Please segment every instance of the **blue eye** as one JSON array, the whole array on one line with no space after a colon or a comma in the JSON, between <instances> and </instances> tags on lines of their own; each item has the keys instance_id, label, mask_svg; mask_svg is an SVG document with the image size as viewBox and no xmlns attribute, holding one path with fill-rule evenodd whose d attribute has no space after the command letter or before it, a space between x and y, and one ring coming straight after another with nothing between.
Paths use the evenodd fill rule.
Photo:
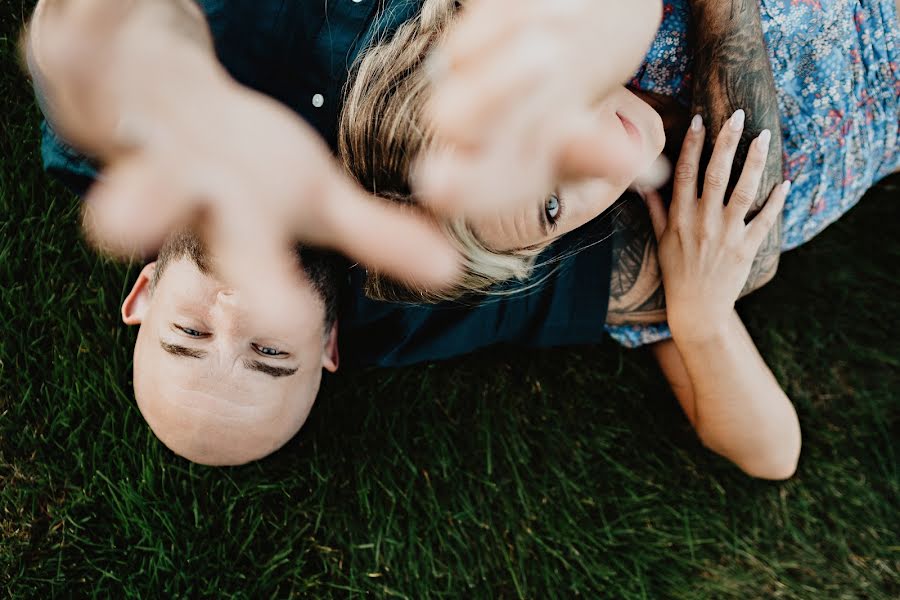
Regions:
<instances>
[{"instance_id":1,"label":"blue eye","mask_svg":"<svg viewBox=\"0 0 900 600\"><path fill-rule=\"evenodd\" d=\"M546 200L544 209L547 220L551 225L555 224L558 218L560 211L560 198L555 194L551 194Z\"/></svg>"},{"instance_id":2,"label":"blue eye","mask_svg":"<svg viewBox=\"0 0 900 600\"><path fill-rule=\"evenodd\" d=\"M287 353L279 350L279 349L271 347L261 346L256 344L252 344L252 346L256 352L262 355L267 356L274 357L287 355Z\"/></svg>"}]
</instances>

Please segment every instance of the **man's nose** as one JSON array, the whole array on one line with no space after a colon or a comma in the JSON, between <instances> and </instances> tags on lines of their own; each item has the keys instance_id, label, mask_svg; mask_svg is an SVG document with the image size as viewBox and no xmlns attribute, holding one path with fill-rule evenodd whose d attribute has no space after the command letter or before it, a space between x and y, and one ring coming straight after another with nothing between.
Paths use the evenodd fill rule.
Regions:
<instances>
[{"instance_id":1,"label":"man's nose","mask_svg":"<svg viewBox=\"0 0 900 600\"><path fill-rule=\"evenodd\" d=\"M234 290L227 289L217 292L214 310L223 321L219 326L221 329L234 329L238 324L242 316L240 294Z\"/></svg>"},{"instance_id":2,"label":"man's nose","mask_svg":"<svg viewBox=\"0 0 900 600\"><path fill-rule=\"evenodd\" d=\"M239 293L234 290L226 289L218 292L217 298L217 302L222 305L233 309L238 308Z\"/></svg>"}]
</instances>

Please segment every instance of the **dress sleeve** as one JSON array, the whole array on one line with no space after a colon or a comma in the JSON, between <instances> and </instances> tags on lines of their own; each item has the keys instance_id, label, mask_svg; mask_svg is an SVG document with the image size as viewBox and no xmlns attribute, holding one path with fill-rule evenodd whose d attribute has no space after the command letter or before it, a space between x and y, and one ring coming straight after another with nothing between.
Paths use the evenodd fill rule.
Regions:
<instances>
[{"instance_id":1,"label":"dress sleeve","mask_svg":"<svg viewBox=\"0 0 900 600\"><path fill-rule=\"evenodd\" d=\"M664 323L645 325L606 325L605 328L607 333L618 343L627 348L636 348L668 339L672 337L671 331L665 321Z\"/></svg>"}]
</instances>

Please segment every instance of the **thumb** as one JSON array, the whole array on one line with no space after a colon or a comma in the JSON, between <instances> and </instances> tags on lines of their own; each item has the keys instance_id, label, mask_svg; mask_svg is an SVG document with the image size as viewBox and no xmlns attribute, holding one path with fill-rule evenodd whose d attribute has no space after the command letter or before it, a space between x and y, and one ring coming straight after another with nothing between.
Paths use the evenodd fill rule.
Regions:
<instances>
[{"instance_id":1,"label":"thumb","mask_svg":"<svg viewBox=\"0 0 900 600\"><path fill-rule=\"evenodd\" d=\"M655 190L638 190L637 192L643 199L648 209L653 229L658 242L661 238L667 226L667 210L659 193Z\"/></svg>"},{"instance_id":2,"label":"thumb","mask_svg":"<svg viewBox=\"0 0 900 600\"><path fill-rule=\"evenodd\" d=\"M312 244L329 246L375 270L383 272L405 283L434 288L440 288L450 284L459 274L460 264L457 252L432 219L428 218L424 212L408 206L401 206L365 193L350 182L336 181L325 200L319 203L320 214L309 213L310 221L300 226L302 239Z\"/></svg>"},{"instance_id":3,"label":"thumb","mask_svg":"<svg viewBox=\"0 0 900 600\"><path fill-rule=\"evenodd\" d=\"M169 232L188 218L189 207L187 203L179 202L176 192L147 161L139 157L133 157L117 163L103 172L88 193L83 205L82 224L85 235L89 243L105 254L127 259L147 256L157 250Z\"/></svg>"}]
</instances>

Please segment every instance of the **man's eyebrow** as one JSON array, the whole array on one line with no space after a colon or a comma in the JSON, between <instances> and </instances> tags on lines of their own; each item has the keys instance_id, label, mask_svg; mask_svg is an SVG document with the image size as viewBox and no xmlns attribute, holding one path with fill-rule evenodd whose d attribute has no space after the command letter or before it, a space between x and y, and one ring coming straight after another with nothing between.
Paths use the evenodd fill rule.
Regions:
<instances>
[{"instance_id":1,"label":"man's eyebrow","mask_svg":"<svg viewBox=\"0 0 900 600\"><path fill-rule=\"evenodd\" d=\"M168 343L160 339L160 347L167 352L173 355L198 359L203 358L208 354L204 351Z\"/></svg>"},{"instance_id":2,"label":"man's eyebrow","mask_svg":"<svg viewBox=\"0 0 900 600\"><path fill-rule=\"evenodd\" d=\"M298 370L298 368L289 368L272 366L257 360L251 361L245 359L244 364L246 368L266 374L272 377L284 377L294 375Z\"/></svg>"}]
</instances>

